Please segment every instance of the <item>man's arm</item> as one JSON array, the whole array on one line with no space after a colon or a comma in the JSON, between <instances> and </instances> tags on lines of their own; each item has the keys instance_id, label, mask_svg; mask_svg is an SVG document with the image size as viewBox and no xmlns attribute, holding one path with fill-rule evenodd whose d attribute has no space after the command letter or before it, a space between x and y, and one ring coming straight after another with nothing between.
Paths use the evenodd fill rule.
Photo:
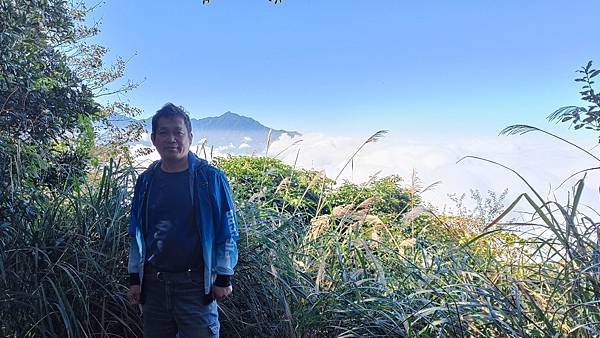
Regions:
<instances>
[{"instance_id":1,"label":"man's arm","mask_svg":"<svg viewBox=\"0 0 600 338\"><path fill-rule=\"evenodd\" d=\"M237 220L231 189L225 175L221 170L215 169L211 178L211 185L214 204L214 209L215 241L212 246L215 251L215 269L217 273L217 278L213 286L216 293L222 291L226 293L226 289L231 289L231 278L238 260L237 243L238 236L237 224ZM215 294L216 298L221 298L219 294Z\"/></svg>"},{"instance_id":2,"label":"man's arm","mask_svg":"<svg viewBox=\"0 0 600 338\"><path fill-rule=\"evenodd\" d=\"M140 304L141 298L141 291L139 275L138 266L139 256L139 252L137 242L134 235L130 241L130 245L128 265L129 281L130 286L128 292L128 299L131 305Z\"/></svg>"},{"instance_id":3,"label":"man's arm","mask_svg":"<svg viewBox=\"0 0 600 338\"><path fill-rule=\"evenodd\" d=\"M141 293L139 273L139 265L140 257L139 248L136 239L137 228L140 220L137 220L138 208L140 208L138 196L140 192L141 176L138 176L134 190L134 194L131 207L130 214L129 234L130 238L130 244L128 260L128 270L130 287L128 291L128 299L131 304L140 304L141 297Z\"/></svg>"}]
</instances>

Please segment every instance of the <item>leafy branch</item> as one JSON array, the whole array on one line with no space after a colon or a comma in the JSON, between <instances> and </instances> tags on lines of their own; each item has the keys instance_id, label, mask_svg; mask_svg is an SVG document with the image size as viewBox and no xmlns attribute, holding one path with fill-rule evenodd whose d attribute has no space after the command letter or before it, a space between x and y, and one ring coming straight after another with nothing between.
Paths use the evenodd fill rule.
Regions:
<instances>
[{"instance_id":1,"label":"leafy branch","mask_svg":"<svg viewBox=\"0 0 600 338\"><path fill-rule=\"evenodd\" d=\"M594 83L593 78L600 74L600 70L592 69L592 61L589 62L577 72L583 75L575 80L577 82L582 82L581 100L588 102L587 106L566 106L558 109L548 116L548 120L560 122L570 122L575 130L583 128L595 131L600 131L600 94L594 91L593 85Z\"/></svg>"}]
</instances>

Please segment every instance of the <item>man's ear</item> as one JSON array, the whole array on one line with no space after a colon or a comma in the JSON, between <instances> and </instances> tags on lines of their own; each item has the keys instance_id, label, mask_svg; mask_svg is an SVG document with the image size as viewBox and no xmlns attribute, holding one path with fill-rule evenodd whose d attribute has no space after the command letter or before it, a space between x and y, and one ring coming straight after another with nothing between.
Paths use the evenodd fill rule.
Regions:
<instances>
[{"instance_id":1,"label":"man's ear","mask_svg":"<svg viewBox=\"0 0 600 338\"><path fill-rule=\"evenodd\" d=\"M154 133L151 133L150 137L151 135L151 139L153 146L155 143L155 137L156 137Z\"/></svg>"},{"instance_id":2,"label":"man's ear","mask_svg":"<svg viewBox=\"0 0 600 338\"><path fill-rule=\"evenodd\" d=\"M193 138L193 134L190 132L189 134L190 144L191 146Z\"/></svg>"}]
</instances>

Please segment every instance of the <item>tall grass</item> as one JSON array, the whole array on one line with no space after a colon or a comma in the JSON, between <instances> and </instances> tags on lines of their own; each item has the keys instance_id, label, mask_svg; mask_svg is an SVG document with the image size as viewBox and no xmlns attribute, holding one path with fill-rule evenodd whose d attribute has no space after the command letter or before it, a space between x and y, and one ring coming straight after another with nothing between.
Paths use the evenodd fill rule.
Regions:
<instances>
[{"instance_id":1,"label":"tall grass","mask_svg":"<svg viewBox=\"0 0 600 338\"><path fill-rule=\"evenodd\" d=\"M293 218L265 201L242 208L246 248L244 261L255 267L251 275L240 272L243 288L223 309L228 315L227 334L235 336L261 335L290 336L498 336L525 337L570 336L590 337L599 335L598 276L598 224L577 210L583 186L583 179L574 188L574 201L564 206L556 202L533 203L534 199L525 193L521 198L530 201L536 217L529 224L499 223L518 202L514 203L483 233L477 219L463 219L461 224L455 224L447 217L433 215L423 210L400 218L389 217L390 223L385 224L361 201L336 208L315 218L308 224L290 222ZM254 311L228 311L247 307L247 299L253 299ZM549 231L528 233L532 225Z\"/></svg>"},{"instance_id":2,"label":"tall grass","mask_svg":"<svg viewBox=\"0 0 600 338\"><path fill-rule=\"evenodd\" d=\"M278 162L252 158L230 158L246 166L272 165L270 177L279 181L264 183L259 195L250 189L246 197L238 200L240 227L240 258L234 281L234 296L219 304L223 337L269 336L287 337L302 336L435 336L450 337L485 336L534 337L570 336L591 337L600 335L598 223L582 213L579 201L583 190L583 179L574 187L574 200L564 204L540 200L536 193L522 195L521 199L529 201L535 215L527 228L517 224L501 224L501 217L483 231L477 219L436 215L422 206L410 203L397 215L382 215L374 210L374 199L353 200L348 204L327 205L327 196L314 196L315 191L325 195L333 192L320 186L321 177L295 171ZM126 304L126 258L129 240L127 233L128 204L135 172L131 167L111 163L81 187L40 202L46 205L33 221L14 219L0 228L0 299L1 335L10 337L45 336L77 337L81 336L122 337L140 335L140 317L137 309ZM252 182L252 177L233 177L236 182ZM526 233L531 226L546 230Z\"/></svg>"},{"instance_id":3,"label":"tall grass","mask_svg":"<svg viewBox=\"0 0 600 338\"><path fill-rule=\"evenodd\" d=\"M127 225L129 189L133 177L132 172L112 162L95 177L90 177L90 183L42 201L39 214L30 221L14 218L0 229L0 277L3 291L0 295L0 311L2 322L0 329L1 336L28 337L134 336L139 332L138 314L127 305L125 284L126 276L123 269L128 247Z\"/></svg>"}]
</instances>

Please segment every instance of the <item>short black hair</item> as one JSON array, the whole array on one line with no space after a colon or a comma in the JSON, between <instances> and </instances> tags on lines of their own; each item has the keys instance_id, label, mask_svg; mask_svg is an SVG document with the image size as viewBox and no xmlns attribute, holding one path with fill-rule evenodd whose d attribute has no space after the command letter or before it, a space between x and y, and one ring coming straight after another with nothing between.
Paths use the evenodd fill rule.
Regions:
<instances>
[{"instance_id":1,"label":"short black hair","mask_svg":"<svg viewBox=\"0 0 600 338\"><path fill-rule=\"evenodd\" d=\"M177 106L172 103L168 102L159 110L153 115L152 120L152 134L156 133L156 130L158 126L158 122L160 118L172 118L179 117L183 119L188 132L190 135L192 131L191 122L188 114L182 106Z\"/></svg>"}]
</instances>

